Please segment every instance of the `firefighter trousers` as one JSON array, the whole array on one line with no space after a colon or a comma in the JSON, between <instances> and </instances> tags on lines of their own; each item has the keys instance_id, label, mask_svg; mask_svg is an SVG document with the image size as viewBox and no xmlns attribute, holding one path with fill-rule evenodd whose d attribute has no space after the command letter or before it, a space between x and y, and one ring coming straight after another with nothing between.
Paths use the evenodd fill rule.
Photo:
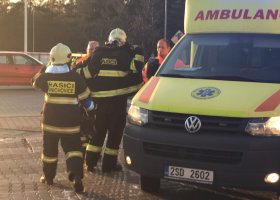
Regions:
<instances>
[{"instance_id":1,"label":"firefighter trousers","mask_svg":"<svg viewBox=\"0 0 280 200\"><path fill-rule=\"evenodd\" d=\"M58 143L60 139L61 141L61 145L65 154L65 158L67 167L68 177L70 181L73 181L73 179L75 175L80 175L82 179L83 177L83 153L81 152L82 148L82 144L81 141L80 136L68 137L59 137L51 136L44 134L43 139L43 149L42 156L43 168L43 172L47 180L53 180L56 174L57 163L58 159Z\"/></svg>"},{"instance_id":2,"label":"firefighter trousers","mask_svg":"<svg viewBox=\"0 0 280 200\"><path fill-rule=\"evenodd\" d=\"M98 159L101 153L103 144L108 131L108 135L106 147L104 154L103 160L102 169L109 170L113 169L116 166L119 147L123 134L124 129L126 122L126 115L127 99L123 98L111 104L109 103L96 103L96 122L95 127L96 133L94 137L90 141L87 147L86 152L86 162L88 169L93 169L97 164Z\"/></svg>"}]
</instances>

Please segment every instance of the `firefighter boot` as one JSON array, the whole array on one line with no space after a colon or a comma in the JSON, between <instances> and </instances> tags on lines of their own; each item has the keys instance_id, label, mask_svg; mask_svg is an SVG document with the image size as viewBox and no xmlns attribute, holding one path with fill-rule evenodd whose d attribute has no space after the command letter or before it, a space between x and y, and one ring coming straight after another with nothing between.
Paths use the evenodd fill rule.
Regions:
<instances>
[{"instance_id":1,"label":"firefighter boot","mask_svg":"<svg viewBox=\"0 0 280 200\"><path fill-rule=\"evenodd\" d=\"M115 167L111 168L103 168L102 166L102 172L106 173L105 172L117 171L121 171L122 170L122 166L120 164L116 164Z\"/></svg>"},{"instance_id":2,"label":"firefighter boot","mask_svg":"<svg viewBox=\"0 0 280 200\"><path fill-rule=\"evenodd\" d=\"M84 188L80 175L75 175L74 178L73 183L74 181L74 188L76 192L82 192Z\"/></svg>"},{"instance_id":3,"label":"firefighter boot","mask_svg":"<svg viewBox=\"0 0 280 200\"><path fill-rule=\"evenodd\" d=\"M100 152L95 152L87 151L86 154L86 159L87 171L89 172L93 172L95 167L96 166L98 161L101 156L100 157Z\"/></svg>"},{"instance_id":4,"label":"firefighter boot","mask_svg":"<svg viewBox=\"0 0 280 200\"><path fill-rule=\"evenodd\" d=\"M102 172L119 171L123 170L121 165L117 163L117 156L115 155L109 155L105 153L107 152L105 152L103 160L102 168Z\"/></svg>"},{"instance_id":5,"label":"firefighter boot","mask_svg":"<svg viewBox=\"0 0 280 200\"><path fill-rule=\"evenodd\" d=\"M42 175L41 179L40 177L40 182L42 183L46 183L48 185L52 185L53 184L53 180L49 179L46 179L45 175Z\"/></svg>"}]
</instances>

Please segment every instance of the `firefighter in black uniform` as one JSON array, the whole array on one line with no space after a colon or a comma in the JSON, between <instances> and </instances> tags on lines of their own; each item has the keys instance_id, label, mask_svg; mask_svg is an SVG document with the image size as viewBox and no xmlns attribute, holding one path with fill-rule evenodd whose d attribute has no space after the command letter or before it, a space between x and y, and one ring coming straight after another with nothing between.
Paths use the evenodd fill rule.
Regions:
<instances>
[{"instance_id":1,"label":"firefighter in black uniform","mask_svg":"<svg viewBox=\"0 0 280 200\"><path fill-rule=\"evenodd\" d=\"M51 49L50 55L51 65L40 71L31 81L33 86L36 90L45 92L45 100L43 108L41 124L43 135L43 150L42 154L43 168L44 175L40 179L41 182L51 185L56 174L57 163L58 159L58 143L61 139L61 145L65 153L65 156L69 180L74 182L74 187L77 192L83 191L83 185L81 180L83 177L83 155L81 151L82 147L80 136L80 113L79 104L83 105L90 116L94 116L94 105L90 96L90 91L87 87L85 82L81 76L75 72L68 69L71 62L71 52L69 48L60 43Z\"/></svg>"},{"instance_id":2,"label":"firefighter in black uniform","mask_svg":"<svg viewBox=\"0 0 280 200\"><path fill-rule=\"evenodd\" d=\"M123 133L126 121L126 117L127 97L136 93L144 84L141 74L144 62L143 50L138 47L134 48L133 46L126 42L126 35L124 31L118 28L111 31L108 42L105 45L105 47L99 47L92 56L76 65L73 69L79 73L84 77L91 91L91 95L96 108L96 123L95 127L96 131L96 135L91 139L87 148L86 162L88 171L92 171L97 164L98 159L100 155L106 134L108 130L108 138L104 154L102 168L102 172L118 171L122 170L121 165L117 164L117 159L119 148Z\"/></svg>"},{"instance_id":3,"label":"firefighter in black uniform","mask_svg":"<svg viewBox=\"0 0 280 200\"><path fill-rule=\"evenodd\" d=\"M82 105L80 105L81 117L81 132L82 148L83 158L85 158L85 156L87 144L89 141L93 136L95 132L94 125L94 117L88 116L88 114ZM33 81L40 75L45 72L48 67L51 66L51 62L50 60L47 64L47 65L42 68L41 68L40 72L35 75L32 80ZM76 59L74 58L72 58L70 66L68 63L69 70L71 65L72 67L76 61Z\"/></svg>"}]
</instances>

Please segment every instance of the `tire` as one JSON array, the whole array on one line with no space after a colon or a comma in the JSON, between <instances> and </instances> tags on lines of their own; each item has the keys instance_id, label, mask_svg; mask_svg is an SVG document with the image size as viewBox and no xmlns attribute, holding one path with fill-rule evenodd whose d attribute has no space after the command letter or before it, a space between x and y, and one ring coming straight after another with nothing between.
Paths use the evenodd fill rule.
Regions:
<instances>
[{"instance_id":1,"label":"tire","mask_svg":"<svg viewBox=\"0 0 280 200\"><path fill-rule=\"evenodd\" d=\"M141 175L139 175L139 184L142 190L149 193L158 192L158 191L160 188L160 179L148 177Z\"/></svg>"}]
</instances>

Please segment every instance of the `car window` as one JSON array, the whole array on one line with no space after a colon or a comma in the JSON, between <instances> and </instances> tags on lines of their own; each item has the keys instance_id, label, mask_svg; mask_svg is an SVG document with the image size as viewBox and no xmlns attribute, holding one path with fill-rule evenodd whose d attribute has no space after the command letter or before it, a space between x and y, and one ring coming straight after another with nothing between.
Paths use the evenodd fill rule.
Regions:
<instances>
[{"instance_id":1,"label":"car window","mask_svg":"<svg viewBox=\"0 0 280 200\"><path fill-rule=\"evenodd\" d=\"M0 64L8 64L8 61L6 55L0 55Z\"/></svg>"},{"instance_id":2,"label":"car window","mask_svg":"<svg viewBox=\"0 0 280 200\"><path fill-rule=\"evenodd\" d=\"M30 65L31 64L29 60L27 60L27 58L20 55L13 55L14 64L23 65Z\"/></svg>"},{"instance_id":3,"label":"car window","mask_svg":"<svg viewBox=\"0 0 280 200\"><path fill-rule=\"evenodd\" d=\"M12 55L0 55L0 64L13 64L13 62Z\"/></svg>"},{"instance_id":4,"label":"car window","mask_svg":"<svg viewBox=\"0 0 280 200\"><path fill-rule=\"evenodd\" d=\"M21 65L34 65L38 64L38 63L27 56L19 55L13 55L13 58L14 64Z\"/></svg>"}]
</instances>

